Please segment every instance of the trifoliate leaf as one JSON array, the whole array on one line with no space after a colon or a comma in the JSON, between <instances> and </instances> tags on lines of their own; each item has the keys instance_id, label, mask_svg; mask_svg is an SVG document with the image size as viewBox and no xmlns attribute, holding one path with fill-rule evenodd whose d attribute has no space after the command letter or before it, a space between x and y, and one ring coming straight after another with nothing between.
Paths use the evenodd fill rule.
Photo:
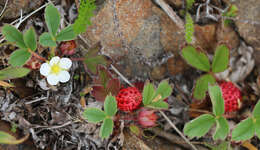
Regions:
<instances>
[{"instance_id":1,"label":"trifoliate leaf","mask_svg":"<svg viewBox=\"0 0 260 150\"><path fill-rule=\"evenodd\" d=\"M84 62L89 70L90 70L91 73L96 74L97 74L97 69L98 65L107 65L107 62L104 56L99 54L99 53L101 49L101 44L99 43L97 44L86 53Z\"/></svg>"},{"instance_id":2,"label":"trifoliate leaf","mask_svg":"<svg viewBox=\"0 0 260 150\"><path fill-rule=\"evenodd\" d=\"M229 50L225 45L222 45L218 46L215 52L215 54L213 58L212 69L213 72L216 73L222 72L226 70L228 66L229 62Z\"/></svg>"},{"instance_id":3,"label":"trifoliate leaf","mask_svg":"<svg viewBox=\"0 0 260 150\"><path fill-rule=\"evenodd\" d=\"M100 137L103 138L107 138L111 135L113 131L114 123L112 119L110 118L106 118L103 123L100 130Z\"/></svg>"},{"instance_id":4,"label":"trifoliate leaf","mask_svg":"<svg viewBox=\"0 0 260 150\"><path fill-rule=\"evenodd\" d=\"M224 140L227 136L229 132L229 126L227 121L222 115L221 117L216 119L216 130L213 136L214 140L218 140L219 139Z\"/></svg>"},{"instance_id":5,"label":"trifoliate leaf","mask_svg":"<svg viewBox=\"0 0 260 150\"><path fill-rule=\"evenodd\" d=\"M60 15L58 10L53 4L49 4L45 9L45 13L44 18L45 16L45 21L47 25L49 31L53 37L56 37L56 34L60 25Z\"/></svg>"},{"instance_id":6,"label":"trifoliate leaf","mask_svg":"<svg viewBox=\"0 0 260 150\"><path fill-rule=\"evenodd\" d=\"M42 46L49 47L56 47L57 45L53 38L50 34L50 33L45 32L45 33L42 34L39 38L39 42Z\"/></svg>"},{"instance_id":7,"label":"trifoliate leaf","mask_svg":"<svg viewBox=\"0 0 260 150\"><path fill-rule=\"evenodd\" d=\"M224 104L224 100L222 96L222 92L220 87L217 85L212 85L214 86L209 86L209 93L210 97L213 107L213 112L215 115L215 116L219 117L223 115L225 111Z\"/></svg>"},{"instance_id":8,"label":"trifoliate leaf","mask_svg":"<svg viewBox=\"0 0 260 150\"><path fill-rule=\"evenodd\" d=\"M93 123L97 123L105 119L106 115L105 112L99 109L95 108L89 108L85 109L85 110L83 114L83 117L88 120L88 121Z\"/></svg>"},{"instance_id":9,"label":"trifoliate leaf","mask_svg":"<svg viewBox=\"0 0 260 150\"><path fill-rule=\"evenodd\" d=\"M232 134L232 140L238 141L242 141L250 139L254 136L255 130L253 120L252 118L247 118L249 119L244 120L241 122L233 129Z\"/></svg>"},{"instance_id":10,"label":"trifoliate leaf","mask_svg":"<svg viewBox=\"0 0 260 150\"><path fill-rule=\"evenodd\" d=\"M22 33L14 27L10 25L6 24L2 29L2 33L5 37L6 40L10 42L14 42L19 48L26 48L26 46L24 42Z\"/></svg>"},{"instance_id":11,"label":"trifoliate leaf","mask_svg":"<svg viewBox=\"0 0 260 150\"><path fill-rule=\"evenodd\" d=\"M255 105L252 115L253 113L254 118L259 118L260 116L260 100L258 100L257 104Z\"/></svg>"},{"instance_id":12,"label":"trifoliate leaf","mask_svg":"<svg viewBox=\"0 0 260 150\"><path fill-rule=\"evenodd\" d=\"M202 115L193 120L186 124L185 125L184 130L184 134L190 137L190 138L197 137L201 137L205 135L213 125L215 122L215 117L211 115L207 114L203 114L205 115Z\"/></svg>"},{"instance_id":13,"label":"trifoliate leaf","mask_svg":"<svg viewBox=\"0 0 260 150\"><path fill-rule=\"evenodd\" d=\"M168 81L164 80L165 81L160 82L160 84L159 84L157 89L156 92L155 96L159 95L162 97L158 100L163 100L171 95L172 91L172 87L169 85Z\"/></svg>"},{"instance_id":14,"label":"trifoliate leaf","mask_svg":"<svg viewBox=\"0 0 260 150\"><path fill-rule=\"evenodd\" d=\"M206 91L208 90L208 86L209 84L213 84L217 81L215 79L212 75L208 74L206 74L202 76L196 81L196 84L194 90L193 95L195 99L201 100L205 99L206 95Z\"/></svg>"},{"instance_id":15,"label":"trifoliate leaf","mask_svg":"<svg viewBox=\"0 0 260 150\"><path fill-rule=\"evenodd\" d=\"M193 47L192 46L188 46L182 49L182 56L186 61L189 64L197 69L208 72L210 71L210 65L208 57L203 53L198 51Z\"/></svg>"},{"instance_id":16,"label":"trifoliate leaf","mask_svg":"<svg viewBox=\"0 0 260 150\"><path fill-rule=\"evenodd\" d=\"M155 89L153 84L149 83L147 83L144 87L142 94L143 98L143 101L142 99L144 106L149 105L152 101L154 97L155 93Z\"/></svg>"},{"instance_id":17,"label":"trifoliate leaf","mask_svg":"<svg viewBox=\"0 0 260 150\"><path fill-rule=\"evenodd\" d=\"M27 68L17 67L7 67L7 68L0 70L0 80L7 80L17 78L23 77L27 75L30 71L31 70Z\"/></svg>"},{"instance_id":18,"label":"trifoliate leaf","mask_svg":"<svg viewBox=\"0 0 260 150\"><path fill-rule=\"evenodd\" d=\"M65 28L61 30L62 31L58 33L56 37L56 39L58 42L63 41L67 41L75 39L77 35L74 33L73 26L71 25L69 26L68 26Z\"/></svg>"},{"instance_id":19,"label":"trifoliate leaf","mask_svg":"<svg viewBox=\"0 0 260 150\"><path fill-rule=\"evenodd\" d=\"M30 59L31 55L31 53L29 53L27 49L21 49L14 51L11 55L9 60L9 64L10 64L15 67L22 66Z\"/></svg>"},{"instance_id":20,"label":"trifoliate leaf","mask_svg":"<svg viewBox=\"0 0 260 150\"><path fill-rule=\"evenodd\" d=\"M149 107L156 109L168 109L168 103L165 102L161 100L159 101L150 103L150 104L146 106Z\"/></svg>"},{"instance_id":21,"label":"trifoliate leaf","mask_svg":"<svg viewBox=\"0 0 260 150\"><path fill-rule=\"evenodd\" d=\"M117 103L115 97L111 95L110 95L106 96L106 98L104 104L104 110L107 115L112 117L113 116L116 114L117 110Z\"/></svg>"},{"instance_id":22,"label":"trifoliate leaf","mask_svg":"<svg viewBox=\"0 0 260 150\"><path fill-rule=\"evenodd\" d=\"M24 41L28 49L29 48L31 49L29 50L35 51L37 47L37 43L36 34L33 28L31 26L31 28L27 30L23 36Z\"/></svg>"}]
</instances>

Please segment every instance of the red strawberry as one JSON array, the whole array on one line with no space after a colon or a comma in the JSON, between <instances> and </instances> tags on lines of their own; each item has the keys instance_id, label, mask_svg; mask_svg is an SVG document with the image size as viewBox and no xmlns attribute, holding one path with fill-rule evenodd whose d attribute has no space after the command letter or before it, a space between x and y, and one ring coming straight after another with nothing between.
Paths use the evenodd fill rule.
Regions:
<instances>
[{"instance_id":1,"label":"red strawberry","mask_svg":"<svg viewBox=\"0 0 260 150\"><path fill-rule=\"evenodd\" d=\"M154 110L150 110L143 108L138 114L138 123L144 128L152 127L156 126L156 121L158 117L154 112Z\"/></svg>"},{"instance_id":2,"label":"red strawberry","mask_svg":"<svg viewBox=\"0 0 260 150\"><path fill-rule=\"evenodd\" d=\"M142 100L142 95L136 87L129 87L127 88L121 89L116 97L117 103L118 108L123 111L131 111L137 109L140 104L141 104Z\"/></svg>"},{"instance_id":3,"label":"red strawberry","mask_svg":"<svg viewBox=\"0 0 260 150\"><path fill-rule=\"evenodd\" d=\"M224 82L220 84L221 90L222 90L222 94L224 99L225 108L225 112L231 112L236 111L240 108L241 92L232 82Z\"/></svg>"}]
</instances>

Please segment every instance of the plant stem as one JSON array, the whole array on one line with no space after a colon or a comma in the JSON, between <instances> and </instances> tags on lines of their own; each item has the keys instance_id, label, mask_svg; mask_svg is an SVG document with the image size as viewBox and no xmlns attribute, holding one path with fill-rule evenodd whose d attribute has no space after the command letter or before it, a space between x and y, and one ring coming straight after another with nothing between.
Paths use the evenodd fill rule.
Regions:
<instances>
[{"instance_id":1,"label":"plant stem","mask_svg":"<svg viewBox=\"0 0 260 150\"><path fill-rule=\"evenodd\" d=\"M51 57L55 56L55 51L56 47L51 47Z\"/></svg>"},{"instance_id":2,"label":"plant stem","mask_svg":"<svg viewBox=\"0 0 260 150\"><path fill-rule=\"evenodd\" d=\"M45 62L47 60L45 58L39 55L33 51L29 49L28 50L32 55L33 56L40 60Z\"/></svg>"}]
</instances>

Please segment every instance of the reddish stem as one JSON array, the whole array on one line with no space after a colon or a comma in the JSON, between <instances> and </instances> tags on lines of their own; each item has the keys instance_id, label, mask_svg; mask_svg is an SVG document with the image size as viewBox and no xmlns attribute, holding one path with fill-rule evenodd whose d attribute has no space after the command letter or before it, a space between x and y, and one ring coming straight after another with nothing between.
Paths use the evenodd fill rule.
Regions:
<instances>
[{"instance_id":1,"label":"reddish stem","mask_svg":"<svg viewBox=\"0 0 260 150\"><path fill-rule=\"evenodd\" d=\"M46 61L46 59L45 58L41 56L29 49L28 50L33 56L42 61Z\"/></svg>"},{"instance_id":2,"label":"reddish stem","mask_svg":"<svg viewBox=\"0 0 260 150\"><path fill-rule=\"evenodd\" d=\"M86 59L84 58L69 58L73 61L84 61Z\"/></svg>"}]
</instances>

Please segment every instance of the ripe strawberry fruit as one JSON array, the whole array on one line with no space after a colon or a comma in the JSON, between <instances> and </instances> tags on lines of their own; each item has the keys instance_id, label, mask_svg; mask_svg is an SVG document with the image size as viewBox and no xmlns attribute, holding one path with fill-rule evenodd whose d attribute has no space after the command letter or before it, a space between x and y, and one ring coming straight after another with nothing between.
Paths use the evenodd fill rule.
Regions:
<instances>
[{"instance_id":1,"label":"ripe strawberry fruit","mask_svg":"<svg viewBox=\"0 0 260 150\"><path fill-rule=\"evenodd\" d=\"M224 82L220 84L220 85L222 92L223 97L225 106L225 112L230 112L237 111L240 107L241 101L240 103L241 97L241 91L231 82Z\"/></svg>"},{"instance_id":2,"label":"ripe strawberry fruit","mask_svg":"<svg viewBox=\"0 0 260 150\"><path fill-rule=\"evenodd\" d=\"M117 103L118 108L123 111L131 111L137 109L140 104L141 104L142 100L142 95L136 87L129 87L127 88L121 89L116 97Z\"/></svg>"}]
</instances>

